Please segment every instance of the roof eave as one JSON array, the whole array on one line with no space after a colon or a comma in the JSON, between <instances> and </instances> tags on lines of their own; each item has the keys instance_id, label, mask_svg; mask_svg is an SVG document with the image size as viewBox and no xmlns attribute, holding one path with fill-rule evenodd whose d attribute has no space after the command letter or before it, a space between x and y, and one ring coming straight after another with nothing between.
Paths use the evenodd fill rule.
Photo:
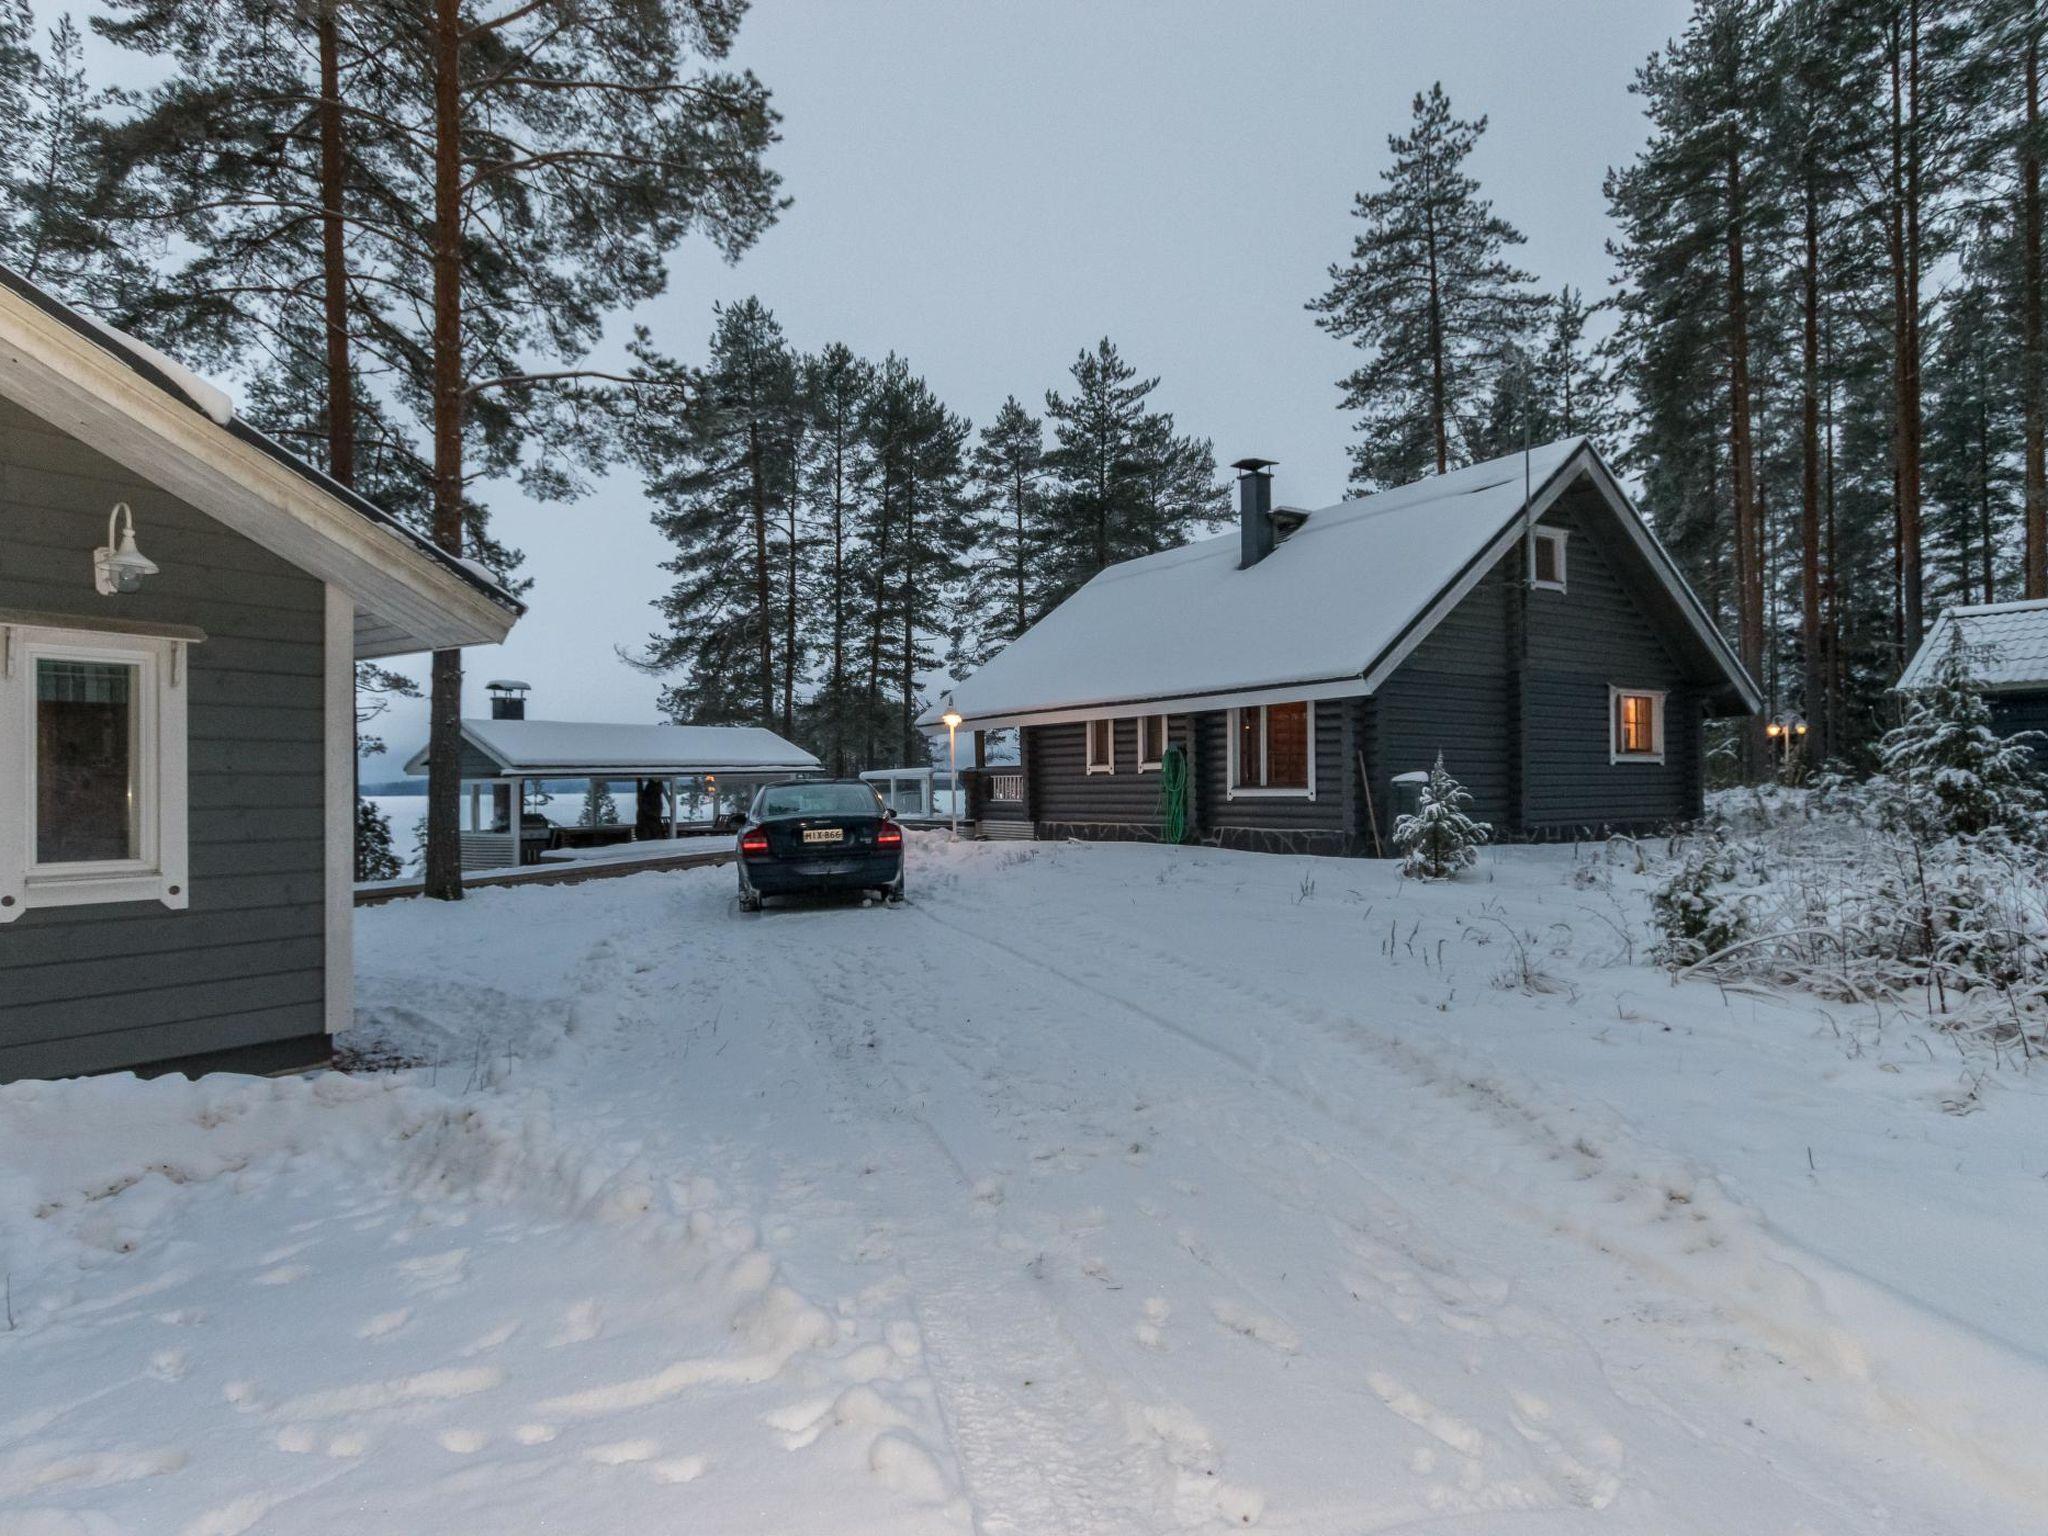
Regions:
<instances>
[{"instance_id":1,"label":"roof eave","mask_svg":"<svg viewBox=\"0 0 2048 1536\"><path fill-rule=\"evenodd\" d=\"M237 419L222 427L135 354L120 352L60 303L0 268L0 391L21 407L298 567L343 589L376 620L384 641L363 654L451 648L501 641L524 610L518 601L417 540L384 514Z\"/></svg>"}]
</instances>

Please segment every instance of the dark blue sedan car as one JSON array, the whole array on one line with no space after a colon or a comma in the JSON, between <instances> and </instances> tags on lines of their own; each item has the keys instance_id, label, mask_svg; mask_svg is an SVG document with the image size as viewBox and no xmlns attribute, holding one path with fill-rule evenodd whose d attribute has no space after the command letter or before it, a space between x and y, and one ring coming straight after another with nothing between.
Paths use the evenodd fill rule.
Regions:
<instances>
[{"instance_id":1,"label":"dark blue sedan car","mask_svg":"<svg viewBox=\"0 0 2048 1536\"><path fill-rule=\"evenodd\" d=\"M808 893L872 891L892 901L902 899L904 886L904 835L893 814L870 785L858 780L802 780L764 785L757 793L737 841L738 891L742 910L758 911L767 896Z\"/></svg>"}]
</instances>

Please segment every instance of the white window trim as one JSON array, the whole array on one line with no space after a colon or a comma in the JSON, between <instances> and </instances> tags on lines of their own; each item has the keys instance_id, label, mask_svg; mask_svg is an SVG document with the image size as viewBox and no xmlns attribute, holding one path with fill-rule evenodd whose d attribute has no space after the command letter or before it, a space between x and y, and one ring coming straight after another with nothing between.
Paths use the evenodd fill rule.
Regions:
<instances>
[{"instance_id":1,"label":"white window trim","mask_svg":"<svg viewBox=\"0 0 2048 1536\"><path fill-rule=\"evenodd\" d=\"M1115 718L1105 719L1096 718L1084 723L1084 755L1086 775L1115 774ZM1098 725L1106 728L1108 753L1106 760L1098 760L1095 756L1095 732Z\"/></svg>"},{"instance_id":2,"label":"white window trim","mask_svg":"<svg viewBox=\"0 0 2048 1536\"><path fill-rule=\"evenodd\" d=\"M1539 526L1534 531L1529 550L1530 569L1529 574L1532 586L1536 589L1564 593L1567 589L1567 551L1569 529ZM1545 580L1537 578L1536 547L1539 542L1550 542L1554 547L1554 557L1557 580Z\"/></svg>"},{"instance_id":3,"label":"white window trim","mask_svg":"<svg viewBox=\"0 0 2048 1536\"><path fill-rule=\"evenodd\" d=\"M10 922L31 908L144 901L182 910L189 904L187 829L187 644L186 640L28 625L0 625L0 787L0 867L0 923ZM136 756L138 857L129 860L41 865L34 863L36 666L42 658L131 664L137 668Z\"/></svg>"},{"instance_id":4,"label":"white window trim","mask_svg":"<svg viewBox=\"0 0 2048 1536\"><path fill-rule=\"evenodd\" d=\"M1163 765L1163 755L1169 740L1168 716L1164 713L1137 717L1137 745L1138 767L1139 772L1158 771ZM1148 759L1144 752L1147 722L1158 722L1160 757Z\"/></svg>"},{"instance_id":5,"label":"white window trim","mask_svg":"<svg viewBox=\"0 0 2048 1536\"><path fill-rule=\"evenodd\" d=\"M1303 702L1307 705L1307 787L1239 787L1239 742L1240 718L1245 709L1267 710L1271 705L1258 705L1232 709L1227 712L1226 799L1291 799L1312 801L1316 800L1316 705L1313 700L1301 701L1284 700L1279 703ZM1262 759L1269 755L1266 730L1261 722L1260 744ZM1266 762L1261 762L1261 778L1265 777Z\"/></svg>"},{"instance_id":6,"label":"white window trim","mask_svg":"<svg viewBox=\"0 0 2048 1536\"><path fill-rule=\"evenodd\" d=\"M1666 756L1666 690L1609 685L1606 727L1611 765L1628 764L1664 764ZM1652 728L1655 750L1651 753L1624 753L1619 750L1618 701L1623 696L1647 697L1653 701Z\"/></svg>"}]
</instances>

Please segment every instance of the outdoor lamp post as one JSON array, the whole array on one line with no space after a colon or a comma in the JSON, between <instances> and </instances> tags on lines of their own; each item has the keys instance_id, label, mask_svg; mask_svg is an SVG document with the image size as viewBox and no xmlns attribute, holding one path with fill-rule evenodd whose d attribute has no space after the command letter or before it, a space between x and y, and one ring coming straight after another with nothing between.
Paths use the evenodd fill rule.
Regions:
<instances>
[{"instance_id":1,"label":"outdoor lamp post","mask_svg":"<svg viewBox=\"0 0 2048 1536\"><path fill-rule=\"evenodd\" d=\"M1792 778L1799 750L1808 732L1808 723L1803 716L1795 712L1787 712L1772 718L1766 725L1766 736L1779 747L1781 755L1781 772L1788 781Z\"/></svg>"},{"instance_id":2,"label":"outdoor lamp post","mask_svg":"<svg viewBox=\"0 0 2048 1536\"><path fill-rule=\"evenodd\" d=\"M125 502L115 503L110 513L106 544L94 551L95 588L101 595L121 595L136 592L146 578L157 573L158 567L137 549L132 512Z\"/></svg>"},{"instance_id":3,"label":"outdoor lamp post","mask_svg":"<svg viewBox=\"0 0 2048 1536\"><path fill-rule=\"evenodd\" d=\"M941 718L948 731L951 811L951 829L949 840L957 841L960 803L960 790L957 771L957 729L963 722L963 716L950 708Z\"/></svg>"}]
</instances>

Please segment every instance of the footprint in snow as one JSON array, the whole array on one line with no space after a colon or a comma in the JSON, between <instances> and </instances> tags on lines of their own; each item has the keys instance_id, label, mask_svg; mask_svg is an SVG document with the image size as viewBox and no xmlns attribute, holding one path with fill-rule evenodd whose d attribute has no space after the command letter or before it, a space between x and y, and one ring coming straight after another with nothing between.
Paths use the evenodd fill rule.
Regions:
<instances>
[{"instance_id":1,"label":"footprint in snow","mask_svg":"<svg viewBox=\"0 0 2048 1536\"><path fill-rule=\"evenodd\" d=\"M403 1328L411 1320L412 1312L411 1308L401 1308L375 1315L364 1322L356 1329L356 1338L367 1341L384 1338Z\"/></svg>"},{"instance_id":2,"label":"footprint in snow","mask_svg":"<svg viewBox=\"0 0 2048 1536\"><path fill-rule=\"evenodd\" d=\"M1211 1302L1211 1314L1221 1326L1267 1346L1280 1353L1291 1355L1300 1352L1299 1336L1283 1322L1220 1298Z\"/></svg>"},{"instance_id":3,"label":"footprint in snow","mask_svg":"<svg viewBox=\"0 0 2048 1536\"><path fill-rule=\"evenodd\" d=\"M310 1266L302 1264L282 1264L255 1276L250 1283L257 1286L276 1287L295 1283L306 1278L313 1272Z\"/></svg>"},{"instance_id":4,"label":"footprint in snow","mask_svg":"<svg viewBox=\"0 0 2048 1536\"><path fill-rule=\"evenodd\" d=\"M598 1337L602 1331L602 1323L596 1302L592 1298L573 1303L566 1311L562 1324L547 1341L547 1347L558 1348L589 1341Z\"/></svg>"}]
</instances>

